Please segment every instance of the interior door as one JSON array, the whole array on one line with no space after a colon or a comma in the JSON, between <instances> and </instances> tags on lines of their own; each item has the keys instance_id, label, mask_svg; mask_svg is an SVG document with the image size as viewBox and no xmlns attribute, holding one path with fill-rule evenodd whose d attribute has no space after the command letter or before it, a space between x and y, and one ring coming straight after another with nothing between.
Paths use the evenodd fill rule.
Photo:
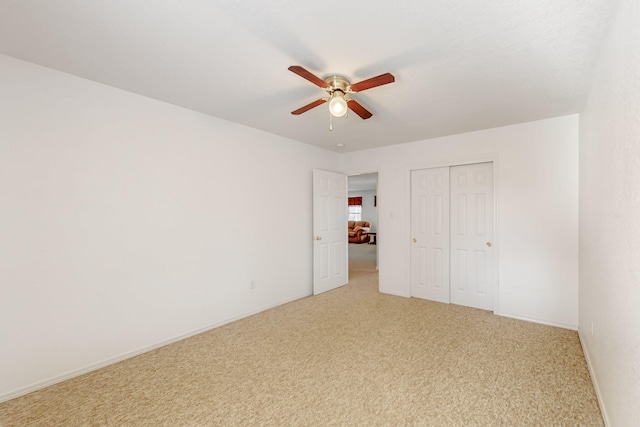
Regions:
<instances>
[{"instance_id":1,"label":"interior door","mask_svg":"<svg viewBox=\"0 0 640 427\"><path fill-rule=\"evenodd\" d=\"M494 270L493 227L494 223L493 200L493 163L481 163L450 167L451 224L450 231L451 255L451 284L450 291L451 303L489 310L493 309Z\"/></svg>"},{"instance_id":2,"label":"interior door","mask_svg":"<svg viewBox=\"0 0 640 427\"><path fill-rule=\"evenodd\" d=\"M411 294L416 297L448 303L449 298L449 167L427 169L411 171L411 225L412 233L411 258Z\"/></svg>"},{"instance_id":3,"label":"interior door","mask_svg":"<svg viewBox=\"0 0 640 427\"><path fill-rule=\"evenodd\" d=\"M314 267L313 291L314 295L345 285L348 281L347 270L348 245L347 240L347 176L341 174L319 170L313 170L313 217L314 245L313 249Z\"/></svg>"},{"instance_id":4,"label":"interior door","mask_svg":"<svg viewBox=\"0 0 640 427\"><path fill-rule=\"evenodd\" d=\"M496 281L493 240L494 224L493 162L458 166L415 170L411 172L411 296L489 310L493 310Z\"/></svg>"}]
</instances>

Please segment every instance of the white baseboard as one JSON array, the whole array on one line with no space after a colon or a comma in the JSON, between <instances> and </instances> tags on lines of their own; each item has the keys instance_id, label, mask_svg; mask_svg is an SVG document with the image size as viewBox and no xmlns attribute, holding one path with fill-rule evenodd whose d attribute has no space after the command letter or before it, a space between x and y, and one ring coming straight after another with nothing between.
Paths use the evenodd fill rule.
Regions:
<instances>
[{"instance_id":1,"label":"white baseboard","mask_svg":"<svg viewBox=\"0 0 640 427\"><path fill-rule=\"evenodd\" d=\"M19 397L50 386L73 378L102 368L122 361L193 336L219 327L233 322L288 303L310 296L310 294L305 294L300 296L292 297L276 303L261 307L255 309L237 316L223 320L199 329L144 348L139 349L83 368L66 373L62 375L27 386L2 395L0 395L0 403Z\"/></svg>"},{"instance_id":2,"label":"white baseboard","mask_svg":"<svg viewBox=\"0 0 640 427\"><path fill-rule=\"evenodd\" d=\"M611 425L609 422L606 409L604 405L601 393L593 367L588 350L580 330L578 330L578 334L583 351L587 364L589 372L595 391L596 395L603 419L605 426L608 427Z\"/></svg>"},{"instance_id":3,"label":"white baseboard","mask_svg":"<svg viewBox=\"0 0 640 427\"><path fill-rule=\"evenodd\" d=\"M550 326L577 331L579 326L575 325L565 324L547 321L519 316L512 315L496 312L494 314L504 317L536 323L545 325Z\"/></svg>"}]
</instances>

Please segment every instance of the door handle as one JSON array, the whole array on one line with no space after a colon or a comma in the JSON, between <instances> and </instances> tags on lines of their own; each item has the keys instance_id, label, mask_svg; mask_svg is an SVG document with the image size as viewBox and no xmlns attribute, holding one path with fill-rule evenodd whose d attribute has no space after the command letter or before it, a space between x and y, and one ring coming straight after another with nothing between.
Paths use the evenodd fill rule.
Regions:
<instances>
[{"instance_id":1,"label":"door handle","mask_svg":"<svg viewBox=\"0 0 640 427\"><path fill-rule=\"evenodd\" d=\"M417 239L415 238L412 239L413 243L417 243Z\"/></svg>"},{"instance_id":2,"label":"door handle","mask_svg":"<svg viewBox=\"0 0 640 427\"><path fill-rule=\"evenodd\" d=\"M491 242L487 242L486 245L487 247L491 247L492 245L492 243Z\"/></svg>"},{"instance_id":3,"label":"door handle","mask_svg":"<svg viewBox=\"0 0 640 427\"><path fill-rule=\"evenodd\" d=\"M315 236L315 240L322 240L322 237L320 236Z\"/></svg>"}]
</instances>

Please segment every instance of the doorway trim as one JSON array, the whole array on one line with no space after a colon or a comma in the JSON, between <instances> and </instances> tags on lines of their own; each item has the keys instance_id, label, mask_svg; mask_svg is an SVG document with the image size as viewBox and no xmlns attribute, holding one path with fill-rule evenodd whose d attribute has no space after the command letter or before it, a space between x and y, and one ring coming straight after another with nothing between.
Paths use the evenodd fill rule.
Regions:
<instances>
[{"instance_id":1,"label":"doorway trim","mask_svg":"<svg viewBox=\"0 0 640 427\"><path fill-rule=\"evenodd\" d=\"M494 216L493 220L494 234L493 244L495 248L495 255L493 259L495 275L496 275L493 293L493 300L494 304L493 313L500 316L500 279L499 260L500 256L499 215L498 204L500 196L498 191L499 175L499 157L497 152L494 152L481 155L462 157L450 157L410 163L406 165L405 178L405 185L408 190L407 192L406 211L409 212L409 219L406 224L405 236L409 236L406 243L409 254L411 250L411 173L414 170L456 166L480 163L486 163L491 162L493 165L493 186L494 198L493 202ZM411 257L407 257L405 270L411 272ZM409 281L408 295L411 296L411 284Z\"/></svg>"},{"instance_id":2,"label":"doorway trim","mask_svg":"<svg viewBox=\"0 0 640 427\"><path fill-rule=\"evenodd\" d=\"M376 232L379 237L381 228L380 227L379 208L378 204L380 199L380 174L378 170L371 170L367 169L362 171L355 171L345 172L347 179L347 188L348 186L348 181L350 177L354 176L370 174L377 174L376 185L376 196L377 200L376 207ZM376 241L376 270L380 275L380 252ZM349 269L349 256L347 252L347 265L346 269L348 275ZM380 293L380 283L378 286L378 290ZM347 251L349 245L347 243ZM348 187L347 189L347 195L348 193ZM378 240L377 236L375 240Z\"/></svg>"}]
</instances>

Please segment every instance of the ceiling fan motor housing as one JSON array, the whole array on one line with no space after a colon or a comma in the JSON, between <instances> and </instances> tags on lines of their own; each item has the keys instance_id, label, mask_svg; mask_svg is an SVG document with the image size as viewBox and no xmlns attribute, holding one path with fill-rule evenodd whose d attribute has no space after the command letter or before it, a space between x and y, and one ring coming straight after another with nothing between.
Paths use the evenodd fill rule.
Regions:
<instances>
[{"instance_id":1,"label":"ceiling fan motor housing","mask_svg":"<svg viewBox=\"0 0 640 427\"><path fill-rule=\"evenodd\" d=\"M328 83L331 87L326 89L331 93L338 90L346 94L349 90L351 83L347 77L336 75L325 77L324 81Z\"/></svg>"}]
</instances>

